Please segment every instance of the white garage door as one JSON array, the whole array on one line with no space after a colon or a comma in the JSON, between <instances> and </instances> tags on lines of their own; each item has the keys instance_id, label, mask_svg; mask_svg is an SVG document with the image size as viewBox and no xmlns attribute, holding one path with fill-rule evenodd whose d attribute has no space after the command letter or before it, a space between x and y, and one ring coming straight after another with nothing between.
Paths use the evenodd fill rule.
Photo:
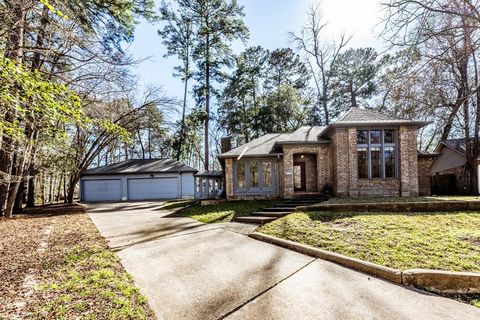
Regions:
<instances>
[{"instance_id":1,"label":"white garage door","mask_svg":"<svg viewBox=\"0 0 480 320\"><path fill-rule=\"evenodd\" d=\"M103 179L99 180L83 180L83 191L84 201L88 202L103 201L120 201L122 197L121 194L121 179Z\"/></svg>"},{"instance_id":2,"label":"white garage door","mask_svg":"<svg viewBox=\"0 0 480 320\"><path fill-rule=\"evenodd\" d=\"M128 179L128 200L148 200L169 199L173 199L179 197L178 192L178 180L175 176L170 178L157 178L135 179Z\"/></svg>"}]
</instances>

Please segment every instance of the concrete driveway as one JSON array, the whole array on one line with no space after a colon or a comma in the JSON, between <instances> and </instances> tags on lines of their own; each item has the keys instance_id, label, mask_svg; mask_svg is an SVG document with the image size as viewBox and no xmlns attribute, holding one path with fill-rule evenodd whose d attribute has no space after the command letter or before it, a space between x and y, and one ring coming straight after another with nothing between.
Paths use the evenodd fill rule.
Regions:
<instances>
[{"instance_id":1,"label":"concrete driveway","mask_svg":"<svg viewBox=\"0 0 480 320\"><path fill-rule=\"evenodd\" d=\"M222 225L205 225L188 218L176 218L168 217L171 213L160 208L161 204L157 202L138 202L134 203L92 204L87 205L87 212L102 234L119 256L123 265L146 296L159 319L406 319L480 319L480 309L449 299L396 285L334 264L249 238L243 234L229 230Z\"/></svg>"}]
</instances>

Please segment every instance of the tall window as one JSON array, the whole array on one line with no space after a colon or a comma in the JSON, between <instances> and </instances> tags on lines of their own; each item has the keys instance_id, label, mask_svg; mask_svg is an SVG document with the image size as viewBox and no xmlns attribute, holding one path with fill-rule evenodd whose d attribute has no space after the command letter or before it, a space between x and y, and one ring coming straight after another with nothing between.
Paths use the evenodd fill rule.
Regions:
<instances>
[{"instance_id":1,"label":"tall window","mask_svg":"<svg viewBox=\"0 0 480 320\"><path fill-rule=\"evenodd\" d=\"M245 166L245 162L239 162L237 166L237 184L238 188L244 188L246 187L246 183Z\"/></svg>"},{"instance_id":2,"label":"tall window","mask_svg":"<svg viewBox=\"0 0 480 320\"><path fill-rule=\"evenodd\" d=\"M235 183L234 181L235 191L238 194L270 193L274 191L274 176L273 174L274 162L267 160L243 160L234 162Z\"/></svg>"},{"instance_id":3,"label":"tall window","mask_svg":"<svg viewBox=\"0 0 480 320\"><path fill-rule=\"evenodd\" d=\"M255 188L259 186L259 180L258 163L256 162L251 162L249 164L251 165L249 166L250 172L250 186L251 188Z\"/></svg>"},{"instance_id":4,"label":"tall window","mask_svg":"<svg viewBox=\"0 0 480 320\"><path fill-rule=\"evenodd\" d=\"M395 130L391 129L373 129L371 130L357 130L357 148L358 170L358 178L392 178L396 177L397 167Z\"/></svg>"}]
</instances>

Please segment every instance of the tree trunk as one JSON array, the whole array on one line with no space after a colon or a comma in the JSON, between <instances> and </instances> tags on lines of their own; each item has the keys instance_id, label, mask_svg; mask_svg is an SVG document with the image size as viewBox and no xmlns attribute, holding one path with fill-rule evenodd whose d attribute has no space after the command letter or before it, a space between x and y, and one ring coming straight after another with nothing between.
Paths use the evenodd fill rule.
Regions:
<instances>
[{"instance_id":1,"label":"tree trunk","mask_svg":"<svg viewBox=\"0 0 480 320\"><path fill-rule=\"evenodd\" d=\"M24 29L25 19L25 9L22 2L15 2L14 5L11 25L8 29L7 40L5 47L5 56L8 58L20 63L23 58ZM3 213L11 217L11 213L7 212L9 193L17 188L12 188L10 181L11 179L8 175L12 171L13 165L13 157L14 147L11 138L2 135L2 146L0 149L0 175L6 175L1 184L0 182L0 215ZM13 122L15 115L12 110L8 109L8 111L5 115L4 118L7 123ZM10 207L13 207L13 200ZM13 4L9 3L10 7Z\"/></svg>"},{"instance_id":2,"label":"tree trunk","mask_svg":"<svg viewBox=\"0 0 480 320\"><path fill-rule=\"evenodd\" d=\"M205 138L204 136L205 147L205 151L204 166L205 170L209 170L209 128L210 106L210 47L209 49L210 43L210 36L211 35L207 34L206 43L206 56L205 85L205 91L206 89L205 96L206 101L205 110L206 114L204 130Z\"/></svg>"},{"instance_id":3,"label":"tree trunk","mask_svg":"<svg viewBox=\"0 0 480 320\"><path fill-rule=\"evenodd\" d=\"M32 174L32 170L33 164L30 165L29 174L31 175L28 180L28 184L27 201L26 206L29 208L31 208L35 206L35 185L36 175Z\"/></svg>"}]
</instances>

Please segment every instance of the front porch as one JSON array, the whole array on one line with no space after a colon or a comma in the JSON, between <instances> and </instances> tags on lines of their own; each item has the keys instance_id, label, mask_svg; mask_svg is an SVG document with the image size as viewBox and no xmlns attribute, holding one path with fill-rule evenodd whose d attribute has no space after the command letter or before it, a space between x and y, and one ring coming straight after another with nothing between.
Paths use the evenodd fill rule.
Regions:
<instances>
[{"instance_id":1,"label":"front porch","mask_svg":"<svg viewBox=\"0 0 480 320\"><path fill-rule=\"evenodd\" d=\"M330 167L328 153L329 145L313 144L315 145L297 146L284 146L284 164L283 168L284 184L284 198L292 198L300 196L319 195L328 183L330 174Z\"/></svg>"}]
</instances>

